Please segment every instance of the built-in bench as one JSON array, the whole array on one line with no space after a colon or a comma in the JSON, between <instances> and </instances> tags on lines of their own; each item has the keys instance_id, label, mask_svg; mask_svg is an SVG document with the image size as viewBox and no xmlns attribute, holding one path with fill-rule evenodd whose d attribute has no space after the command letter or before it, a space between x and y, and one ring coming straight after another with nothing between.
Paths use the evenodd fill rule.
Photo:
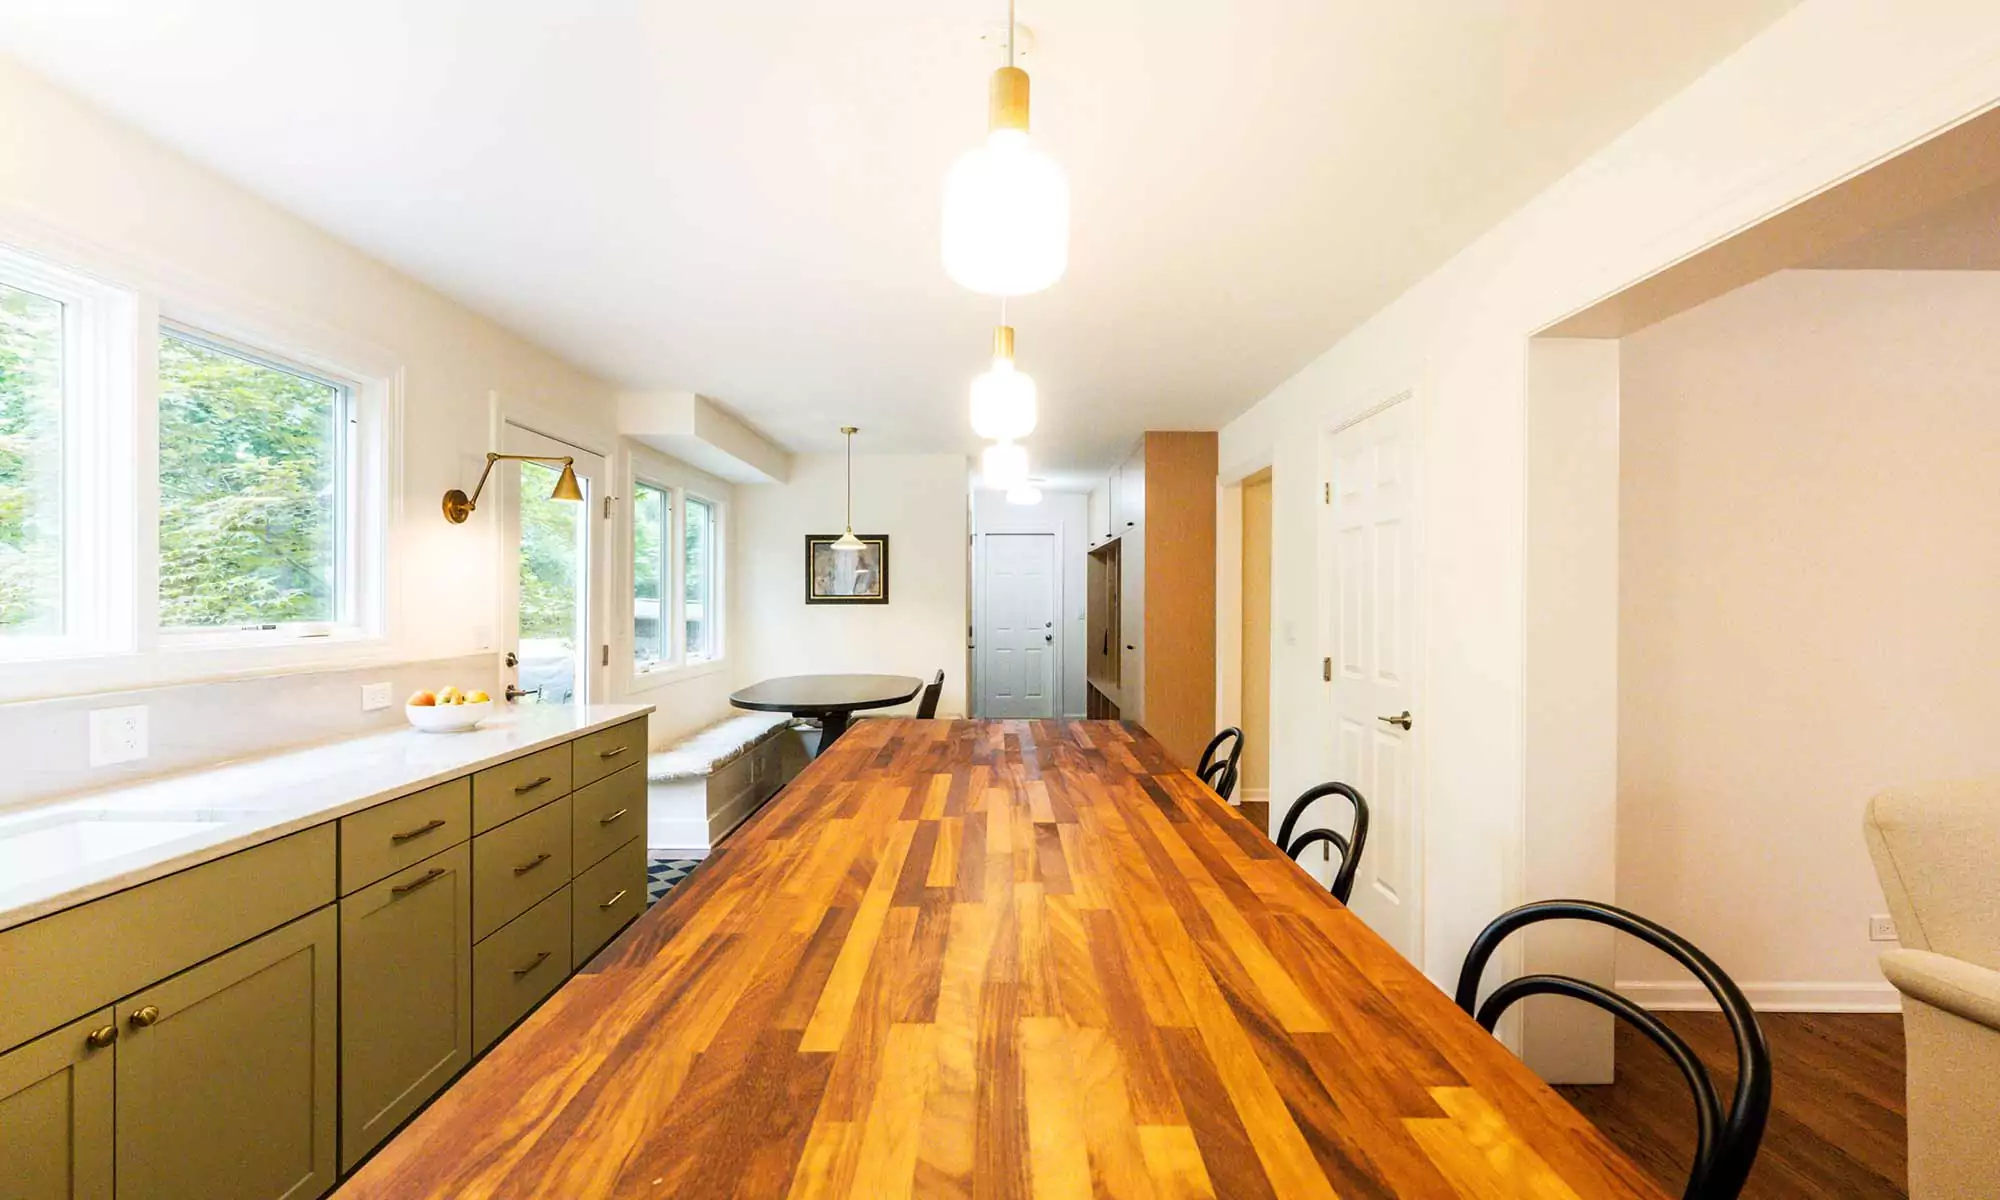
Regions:
<instances>
[{"instance_id":1,"label":"built-in bench","mask_svg":"<svg viewBox=\"0 0 2000 1200\"><path fill-rule=\"evenodd\" d=\"M809 756L803 736L783 714L756 713L730 717L700 730L670 748L649 754L647 844L654 857L701 857L803 769Z\"/></svg>"}]
</instances>

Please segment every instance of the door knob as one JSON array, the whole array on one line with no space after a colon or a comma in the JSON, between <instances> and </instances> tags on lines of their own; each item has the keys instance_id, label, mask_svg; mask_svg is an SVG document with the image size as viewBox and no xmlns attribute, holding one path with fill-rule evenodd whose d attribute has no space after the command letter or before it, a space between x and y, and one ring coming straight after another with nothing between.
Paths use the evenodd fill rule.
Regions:
<instances>
[{"instance_id":1,"label":"door knob","mask_svg":"<svg viewBox=\"0 0 2000 1200\"><path fill-rule=\"evenodd\" d=\"M1052 634L1045 634L1044 637L1045 642L1052 643Z\"/></svg>"},{"instance_id":2,"label":"door knob","mask_svg":"<svg viewBox=\"0 0 2000 1200\"><path fill-rule=\"evenodd\" d=\"M1393 726L1397 726L1407 731L1412 728L1413 723L1410 711L1406 710L1396 716L1379 716L1378 720Z\"/></svg>"},{"instance_id":3,"label":"door knob","mask_svg":"<svg viewBox=\"0 0 2000 1200\"><path fill-rule=\"evenodd\" d=\"M543 689L539 686L533 689L521 689L510 683L505 690L505 699L510 703L518 699L531 695L539 697Z\"/></svg>"}]
</instances>

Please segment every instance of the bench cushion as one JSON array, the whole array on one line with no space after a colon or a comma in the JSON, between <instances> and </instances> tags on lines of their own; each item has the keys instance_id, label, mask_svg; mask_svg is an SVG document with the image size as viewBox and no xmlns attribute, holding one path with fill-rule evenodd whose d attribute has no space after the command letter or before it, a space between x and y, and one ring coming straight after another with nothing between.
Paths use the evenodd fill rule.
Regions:
<instances>
[{"instance_id":1,"label":"bench cushion","mask_svg":"<svg viewBox=\"0 0 2000 1200\"><path fill-rule=\"evenodd\" d=\"M751 713L726 719L688 737L670 749L650 754L648 760L648 779L652 782L667 782L704 777L732 761L785 728L792 718L780 713Z\"/></svg>"}]
</instances>

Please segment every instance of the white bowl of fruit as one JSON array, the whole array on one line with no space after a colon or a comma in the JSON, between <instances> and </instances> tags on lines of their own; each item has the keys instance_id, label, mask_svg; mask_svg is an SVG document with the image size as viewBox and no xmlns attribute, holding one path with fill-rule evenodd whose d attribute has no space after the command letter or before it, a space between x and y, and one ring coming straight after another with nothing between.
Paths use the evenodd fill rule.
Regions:
<instances>
[{"instance_id":1,"label":"white bowl of fruit","mask_svg":"<svg viewBox=\"0 0 2000 1200\"><path fill-rule=\"evenodd\" d=\"M477 690L467 693L455 687L447 687L435 692L426 690L417 692L406 702L405 711L407 719L418 730L428 732L461 732L473 729L490 715L494 706L487 693Z\"/></svg>"}]
</instances>

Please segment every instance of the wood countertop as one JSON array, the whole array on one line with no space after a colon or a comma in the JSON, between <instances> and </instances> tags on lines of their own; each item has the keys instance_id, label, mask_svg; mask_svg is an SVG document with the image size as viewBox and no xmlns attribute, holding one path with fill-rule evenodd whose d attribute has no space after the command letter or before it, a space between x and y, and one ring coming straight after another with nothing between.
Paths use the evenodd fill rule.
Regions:
<instances>
[{"instance_id":1,"label":"wood countertop","mask_svg":"<svg viewBox=\"0 0 2000 1200\"><path fill-rule=\"evenodd\" d=\"M1138 728L1109 722L862 721L394 1140L338 1194L345 1198L826 1196L1651 1197L1664 1196L1583 1118Z\"/></svg>"}]
</instances>

